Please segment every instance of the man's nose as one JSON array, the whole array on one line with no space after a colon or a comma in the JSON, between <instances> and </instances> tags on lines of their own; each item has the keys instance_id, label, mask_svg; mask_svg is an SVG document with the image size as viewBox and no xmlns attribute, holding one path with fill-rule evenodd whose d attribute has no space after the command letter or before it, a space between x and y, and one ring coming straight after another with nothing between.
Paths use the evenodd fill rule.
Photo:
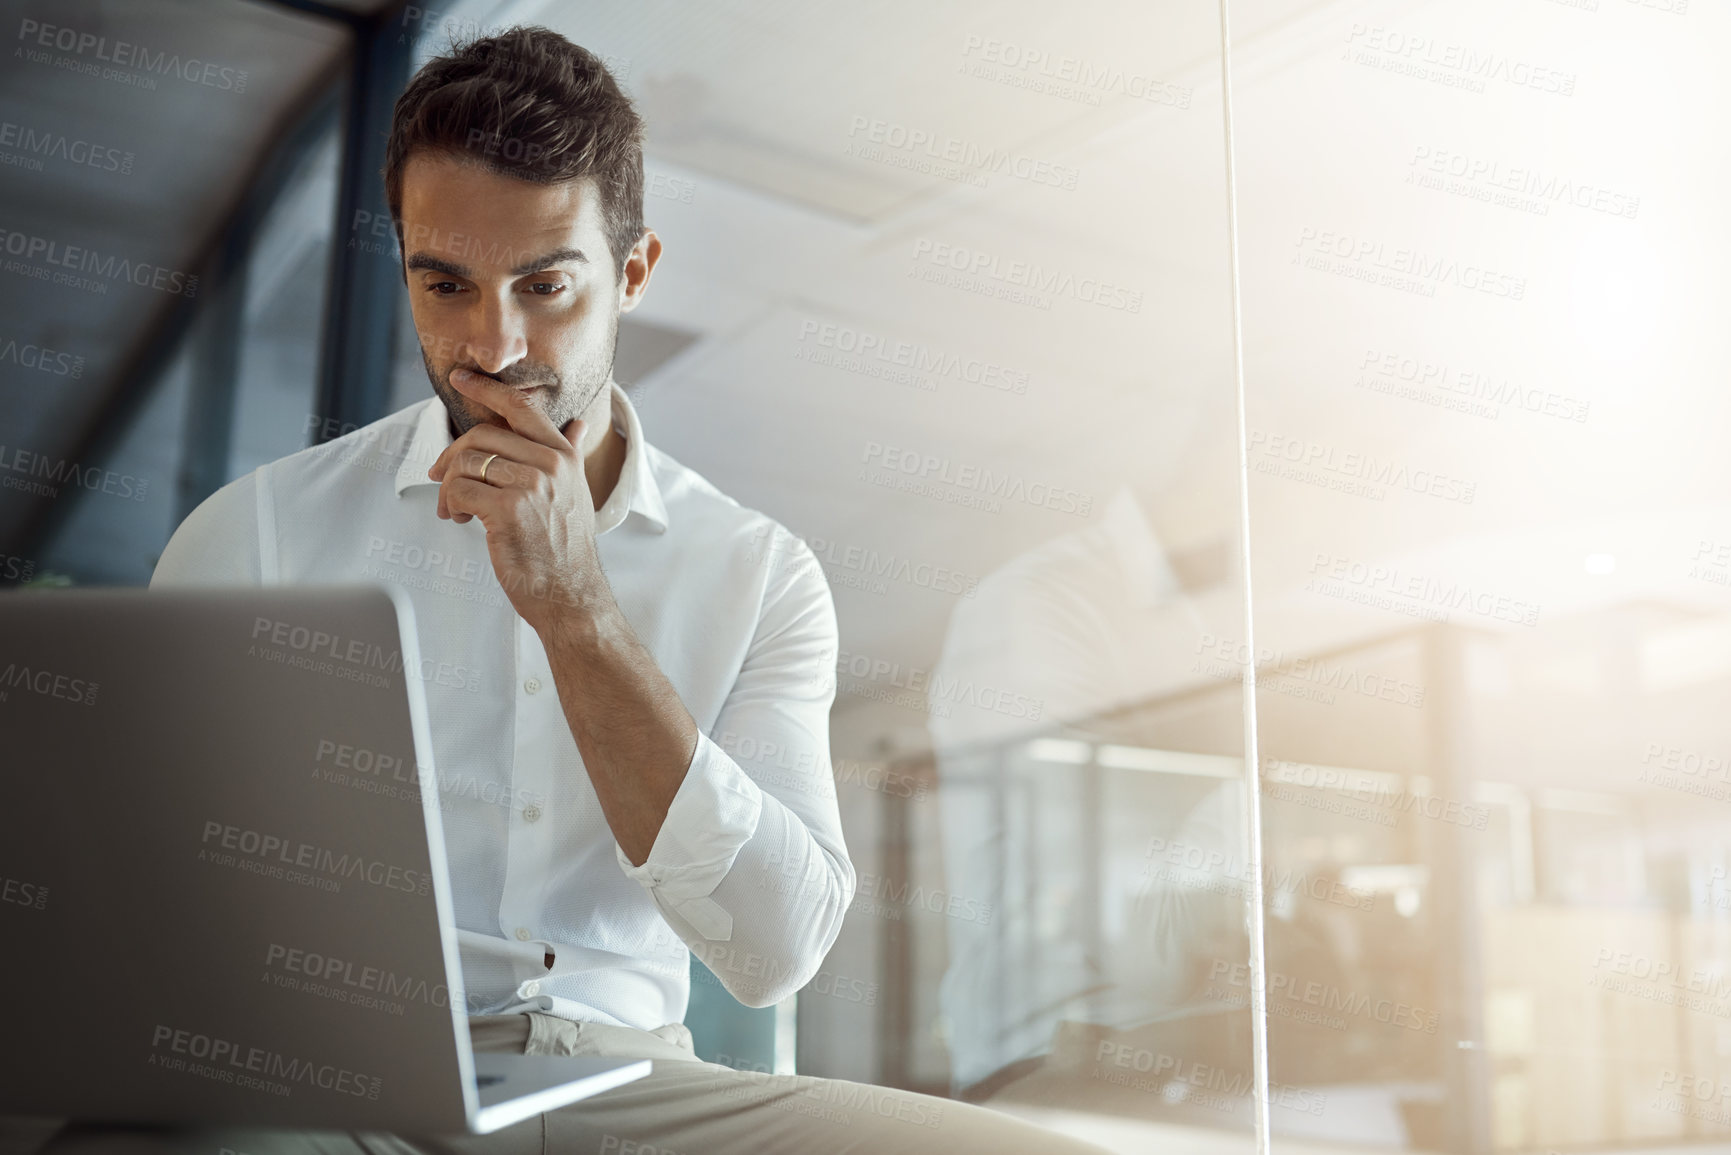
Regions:
<instances>
[{"instance_id":1,"label":"man's nose","mask_svg":"<svg viewBox=\"0 0 1731 1155\"><path fill-rule=\"evenodd\" d=\"M485 302L465 350L469 360L483 373L497 375L526 355L526 338L521 321L515 311L496 302Z\"/></svg>"}]
</instances>

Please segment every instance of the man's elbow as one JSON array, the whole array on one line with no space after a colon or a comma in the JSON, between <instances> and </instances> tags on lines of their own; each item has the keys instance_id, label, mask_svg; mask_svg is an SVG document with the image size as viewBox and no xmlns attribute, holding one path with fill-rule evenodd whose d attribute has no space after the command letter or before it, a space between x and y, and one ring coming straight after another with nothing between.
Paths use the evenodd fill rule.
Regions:
<instances>
[{"instance_id":1,"label":"man's elbow","mask_svg":"<svg viewBox=\"0 0 1731 1155\"><path fill-rule=\"evenodd\" d=\"M722 986L734 999L745 1007L757 1009L776 1005L805 986L815 975L821 963L821 955L815 958L801 957L795 960L753 954L745 958L745 965L737 968L724 965L718 971L714 963L709 964Z\"/></svg>"},{"instance_id":2,"label":"man's elbow","mask_svg":"<svg viewBox=\"0 0 1731 1155\"><path fill-rule=\"evenodd\" d=\"M854 889L850 870L838 878L825 914L811 920L809 933L799 940L788 942L778 958L755 960L761 965L735 969L721 976L722 984L737 1001L748 1008L761 1008L775 1005L802 989L815 978L837 937Z\"/></svg>"},{"instance_id":3,"label":"man's elbow","mask_svg":"<svg viewBox=\"0 0 1731 1155\"><path fill-rule=\"evenodd\" d=\"M773 985L753 986L745 990L732 991L734 998L747 1008L758 1009L773 1007L798 991L809 981L811 976L806 976L797 980Z\"/></svg>"}]
</instances>

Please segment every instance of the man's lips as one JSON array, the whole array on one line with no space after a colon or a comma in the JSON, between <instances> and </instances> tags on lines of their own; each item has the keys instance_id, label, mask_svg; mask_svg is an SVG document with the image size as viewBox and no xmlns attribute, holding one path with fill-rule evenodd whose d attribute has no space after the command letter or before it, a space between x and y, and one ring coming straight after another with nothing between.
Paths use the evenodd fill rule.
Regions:
<instances>
[{"instance_id":1,"label":"man's lips","mask_svg":"<svg viewBox=\"0 0 1731 1155\"><path fill-rule=\"evenodd\" d=\"M548 383L538 383L536 384L506 386L518 394L526 396L532 396L549 388ZM496 384L503 384L491 378L483 378Z\"/></svg>"},{"instance_id":2,"label":"man's lips","mask_svg":"<svg viewBox=\"0 0 1731 1155\"><path fill-rule=\"evenodd\" d=\"M490 375L480 373L460 367L455 367L448 376L454 376L460 372L475 381L485 381L495 385L506 386L520 392L526 393L549 387L550 382L516 383L508 383Z\"/></svg>"}]
</instances>

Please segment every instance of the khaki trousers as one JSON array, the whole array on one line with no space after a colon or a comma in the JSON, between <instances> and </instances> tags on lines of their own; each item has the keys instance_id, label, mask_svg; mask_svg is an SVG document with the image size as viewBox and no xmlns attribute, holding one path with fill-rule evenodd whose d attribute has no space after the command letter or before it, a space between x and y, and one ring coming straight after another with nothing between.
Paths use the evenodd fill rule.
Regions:
<instances>
[{"instance_id":1,"label":"khaki trousers","mask_svg":"<svg viewBox=\"0 0 1731 1155\"><path fill-rule=\"evenodd\" d=\"M640 1080L484 1136L406 1136L367 1132L210 1129L151 1131L74 1124L55 1133L54 1126L0 1118L0 1152L10 1155L328 1155L822 1155L857 1152L1018 1155L1103 1155L1102 1150L983 1107L857 1083L804 1076L770 1076L698 1061L687 1028L676 1023L651 1032L529 1013L470 1017L474 1050L556 1056L595 1055L653 1060L652 1073Z\"/></svg>"}]
</instances>

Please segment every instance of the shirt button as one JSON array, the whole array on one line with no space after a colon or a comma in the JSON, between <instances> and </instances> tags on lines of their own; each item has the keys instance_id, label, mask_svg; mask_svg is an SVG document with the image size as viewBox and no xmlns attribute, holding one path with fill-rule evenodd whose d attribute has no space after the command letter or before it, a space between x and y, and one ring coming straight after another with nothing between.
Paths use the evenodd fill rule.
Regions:
<instances>
[{"instance_id":1,"label":"shirt button","mask_svg":"<svg viewBox=\"0 0 1731 1155\"><path fill-rule=\"evenodd\" d=\"M540 690L541 684L539 680L534 678L530 678L524 684L525 691L529 694L535 694Z\"/></svg>"},{"instance_id":2,"label":"shirt button","mask_svg":"<svg viewBox=\"0 0 1731 1155\"><path fill-rule=\"evenodd\" d=\"M529 929L525 927L518 927L515 932L516 938L522 941L526 941L530 939L531 933Z\"/></svg>"},{"instance_id":3,"label":"shirt button","mask_svg":"<svg viewBox=\"0 0 1731 1155\"><path fill-rule=\"evenodd\" d=\"M523 984L521 991L522 997L532 997L538 994L540 989L540 983L537 981L530 981Z\"/></svg>"},{"instance_id":4,"label":"shirt button","mask_svg":"<svg viewBox=\"0 0 1731 1155\"><path fill-rule=\"evenodd\" d=\"M525 821L532 823L538 821L542 813L539 807L534 805L529 805L524 810L523 814Z\"/></svg>"}]
</instances>

